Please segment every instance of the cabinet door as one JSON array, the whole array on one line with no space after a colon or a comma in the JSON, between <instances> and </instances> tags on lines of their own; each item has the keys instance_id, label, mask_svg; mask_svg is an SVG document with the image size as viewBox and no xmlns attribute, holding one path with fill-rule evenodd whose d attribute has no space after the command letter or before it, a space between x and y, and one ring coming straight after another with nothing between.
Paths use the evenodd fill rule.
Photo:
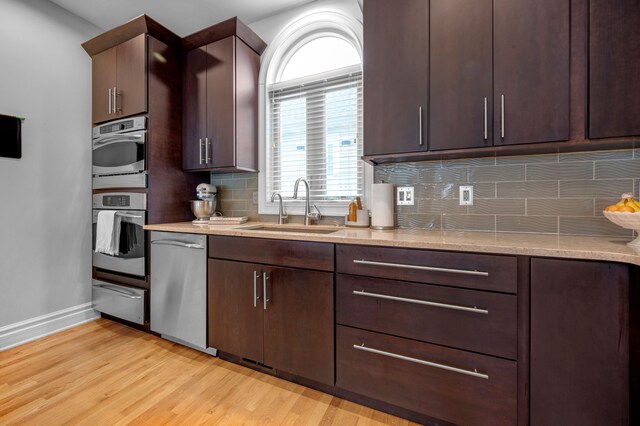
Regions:
<instances>
[{"instance_id":1,"label":"cabinet door","mask_svg":"<svg viewBox=\"0 0 640 426\"><path fill-rule=\"evenodd\" d=\"M263 356L263 308L260 300L256 300L261 294L259 275L261 266L247 263L209 259L208 264L208 345L224 352L251 359L258 362L262 362Z\"/></svg>"},{"instance_id":2,"label":"cabinet door","mask_svg":"<svg viewBox=\"0 0 640 426\"><path fill-rule=\"evenodd\" d=\"M235 104L234 100L235 84L235 37L228 37L206 46L207 56L207 101L206 124L207 130L206 137L208 142L205 146L205 157L209 167L230 167L235 166Z\"/></svg>"},{"instance_id":3,"label":"cabinet door","mask_svg":"<svg viewBox=\"0 0 640 426\"><path fill-rule=\"evenodd\" d=\"M494 144L499 145L569 140L569 31L570 25L569 0L494 0Z\"/></svg>"},{"instance_id":4,"label":"cabinet door","mask_svg":"<svg viewBox=\"0 0 640 426\"><path fill-rule=\"evenodd\" d=\"M147 63L146 34L142 34L117 46L116 45L117 57L117 85L116 109L118 117L124 117L145 112L147 109L147 90L146 67Z\"/></svg>"},{"instance_id":5,"label":"cabinet door","mask_svg":"<svg viewBox=\"0 0 640 426\"><path fill-rule=\"evenodd\" d=\"M624 265L598 262L543 259L531 259L531 272L530 420L532 425L628 425L629 399L629 366L628 267Z\"/></svg>"},{"instance_id":6,"label":"cabinet door","mask_svg":"<svg viewBox=\"0 0 640 426\"><path fill-rule=\"evenodd\" d=\"M334 380L334 326L333 303L333 273L272 267L267 270L266 293L267 302L264 320L264 363L278 369L333 386Z\"/></svg>"},{"instance_id":7,"label":"cabinet door","mask_svg":"<svg viewBox=\"0 0 640 426\"><path fill-rule=\"evenodd\" d=\"M185 52L183 62L183 129L182 152L183 170L193 170L207 167L204 160L205 150L204 144L206 133L206 113L207 77L206 67L207 59L206 46Z\"/></svg>"},{"instance_id":8,"label":"cabinet door","mask_svg":"<svg viewBox=\"0 0 640 426\"><path fill-rule=\"evenodd\" d=\"M636 0L590 0L589 6L589 138L598 138L640 135L640 31L640 2Z\"/></svg>"},{"instance_id":9,"label":"cabinet door","mask_svg":"<svg viewBox=\"0 0 640 426\"><path fill-rule=\"evenodd\" d=\"M460 148L490 146L492 142L491 118L493 89L492 16L492 0L431 0L430 19L430 79L429 146L431 150L455 149Z\"/></svg>"},{"instance_id":10,"label":"cabinet door","mask_svg":"<svg viewBox=\"0 0 640 426\"><path fill-rule=\"evenodd\" d=\"M428 23L428 0L367 0L364 5L364 90L363 94L364 110L364 155L389 154L427 150L428 63Z\"/></svg>"},{"instance_id":11,"label":"cabinet door","mask_svg":"<svg viewBox=\"0 0 640 426\"><path fill-rule=\"evenodd\" d=\"M112 48L96 54L92 58L92 122L95 124L114 119L112 91L116 85L116 48Z\"/></svg>"}]
</instances>

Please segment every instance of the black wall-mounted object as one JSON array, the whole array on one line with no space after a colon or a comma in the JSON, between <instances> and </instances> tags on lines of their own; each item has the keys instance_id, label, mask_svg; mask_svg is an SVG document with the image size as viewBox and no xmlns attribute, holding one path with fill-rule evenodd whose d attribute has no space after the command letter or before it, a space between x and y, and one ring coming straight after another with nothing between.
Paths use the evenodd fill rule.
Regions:
<instances>
[{"instance_id":1,"label":"black wall-mounted object","mask_svg":"<svg viewBox=\"0 0 640 426\"><path fill-rule=\"evenodd\" d=\"M0 114L0 157L16 158L18 159L22 157L21 125L23 119L19 117L4 115Z\"/></svg>"}]
</instances>

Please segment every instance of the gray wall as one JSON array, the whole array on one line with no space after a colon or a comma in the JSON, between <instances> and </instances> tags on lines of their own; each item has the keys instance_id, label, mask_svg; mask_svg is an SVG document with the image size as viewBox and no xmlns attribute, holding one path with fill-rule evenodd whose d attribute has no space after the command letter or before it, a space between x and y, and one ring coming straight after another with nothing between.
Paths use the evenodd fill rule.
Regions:
<instances>
[{"instance_id":1,"label":"gray wall","mask_svg":"<svg viewBox=\"0 0 640 426\"><path fill-rule=\"evenodd\" d=\"M91 235L90 167L91 79L90 59L79 44L101 32L98 28L47 1L37 0L0 0L0 113L24 116L22 160L0 158L0 327L43 315L90 301Z\"/></svg>"}]
</instances>

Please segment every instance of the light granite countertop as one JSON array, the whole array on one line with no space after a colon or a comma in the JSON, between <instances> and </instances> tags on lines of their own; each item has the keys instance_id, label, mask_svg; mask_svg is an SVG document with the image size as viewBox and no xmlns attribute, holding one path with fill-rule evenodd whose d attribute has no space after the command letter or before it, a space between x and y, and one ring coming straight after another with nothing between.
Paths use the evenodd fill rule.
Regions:
<instances>
[{"instance_id":1,"label":"light granite countertop","mask_svg":"<svg viewBox=\"0 0 640 426\"><path fill-rule=\"evenodd\" d=\"M640 265L640 248L633 248L627 244L629 238L505 233L480 232L411 230L399 229L383 231L373 230L369 228L355 228L314 225L310 228L317 230L337 231L325 234L298 232L287 232L287 228L296 230L305 229L300 225L276 225L272 223L250 222L239 225L195 225L189 222L145 225L145 230L202 234L305 241L412 248L484 253L521 255L610 261ZM266 231L251 229L263 225L283 230Z\"/></svg>"}]
</instances>

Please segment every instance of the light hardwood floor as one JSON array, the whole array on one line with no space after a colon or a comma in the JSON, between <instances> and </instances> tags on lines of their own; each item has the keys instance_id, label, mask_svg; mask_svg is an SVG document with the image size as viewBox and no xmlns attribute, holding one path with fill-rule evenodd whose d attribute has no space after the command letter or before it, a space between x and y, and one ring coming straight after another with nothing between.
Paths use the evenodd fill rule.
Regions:
<instances>
[{"instance_id":1,"label":"light hardwood floor","mask_svg":"<svg viewBox=\"0 0 640 426\"><path fill-rule=\"evenodd\" d=\"M74 424L101 425L130 424L152 425L173 424L251 425L255 424L340 425L410 425L408 421L243 367L219 359L104 319L100 319L0 353L0 425L70 425Z\"/></svg>"}]
</instances>

